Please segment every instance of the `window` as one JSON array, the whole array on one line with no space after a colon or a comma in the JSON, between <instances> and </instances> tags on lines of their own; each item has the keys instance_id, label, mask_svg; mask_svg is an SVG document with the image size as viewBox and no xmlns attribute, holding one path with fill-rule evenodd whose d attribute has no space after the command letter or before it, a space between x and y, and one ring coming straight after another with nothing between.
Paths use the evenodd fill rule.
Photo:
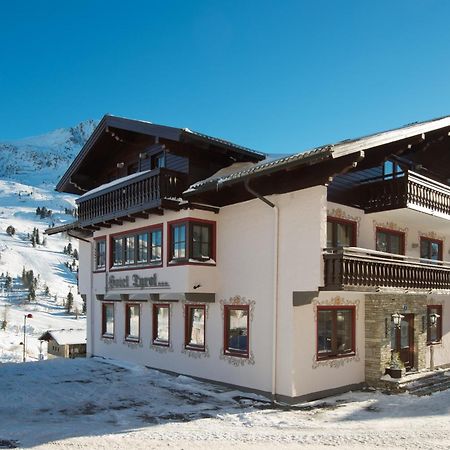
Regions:
<instances>
[{"instance_id":1,"label":"window","mask_svg":"<svg viewBox=\"0 0 450 450\"><path fill-rule=\"evenodd\" d=\"M158 226L148 231L117 237L113 237L112 242L113 255L112 259L113 263L113 267L141 265L144 264L158 265L162 264L162 226Z\"/></svg>"},{"instance_id":2,"label":"window","mask_svg":"<svg viewBox=\"0 0 450 450\"><path fill-rule=\"evenodd\" d=\"M384 162L382 167L383 171L383 179L387 180L388 179L396 178L400 177L404 175L403 169L401 167L397 162L388 160Z\"/></svg>"},{"instance_id":3,"label":"window","mask_svg":"<svg viewBox=\"0 0 450 450\"><path fill-rule=\"evenodd\" d=\"M146 263L148 260L148 233L144 233L137 235L137 241L136 252L137 250L136 262L137 264Z\"/></svg>"},{"instance_id":4,"label":"window","mask_svg":"<svg viewBox=\"0 0 450 450\"><path fill-rule=\"evenodd\" d=\"M95 269L97 270L101 270L106 268L106 239L96 240L96 244L95 265Z\"/></svg>"},{"instance_id":5,"label":"window","mask_svg":"<svg viewBox=\"0 0 450 450\"><path fill-rule=\"evenodd\" d=\"M441 342L442 338L442 305L428 305L427 308L427 343L429 344ZM432 322L432 315L434 315L435 321L434 325Z\"/></svg>"},{"instance_id":6,"label":"window","mask_svg":"<svg viewBox=\"0 0 450 450\"><path fill-rule=\"evenodd\" d=\"M420 240L420 258L428 259L435 261L442 261L443 257L442 241L421 237Z\"/></svg>"},{"instance_id":7,"label":"window","mask_svg":"<svg viewBox=\"0 0 450 450\"><path fill-rule=\"evenodd\" d=\"M355 320L354 307L318 307L317 314L317 355L318 359L345 356L354 354L354 334Z\"/></svg>"},{"instance_id":8,"label":"window","mask_svg":"<svg viewBox=\"0 0 450 450\"><path fill-rule=\"evenodd\" d=\"M162 152L157 154L152 157L152 169L161 168L163 168L165 165L165 160L164 153Z\"/></svg>"},{"instance_id":9,"label":"window","mask_svg":"<svg viewBox=\"0 0 450 450\"><path fill-rule=\"evenodd\" d=\"M224 353L227 354L237 356L248 357L249 353L249 307L245 305L243 306L226 305L224 309L225 328L224 330L225 334Z\"/></svg>"},{"instance_id":10,"label":"window","mask_svg":"<svg viewBox=\"0 0 450 450\"><path fill-rule=\"evenodd\" d=\"M215 225L213 222L200 221L190 219L185 222L169 224L169 247L170 261L173 263L194 260L190 262L210 262L214 263L214 247Z\"/></svg>"},{"instance_id":11,"label":"window","mask_svg":"<svg viewBox=\"0 0 450 450\"><path fill-rule=\"evenodd\" d=\"M162 229L157 229L155 230L150 233L151 240L150 259L151 263L161 263L162 259Z\"/></svg>"},{"instance_id":12,"label":"window","mask_svg":"<svg viewBox=\"0 0 450 450\"><path fill-rule=\"evenodd\" d=\"M114 304L102 303L102 336L105 337L112 338L114 335Z\"/></svg>"},{"instance_id":13,"label":"window","mask_svg":"<svg viewBox=\"0 0 450 450\"><path fill-rule=\"evenodd\" d=\"M186 224L182 224L178 225L172 225L172 259L185 259L187 254L186 228Z\"/></svg>"},{"instance_id":14,"label":"window","mask_svg":"<svg viewBox=\"0 0 450 450\"><path fill-rule=\"evenodd\" d=\"M376 250L390 253L404 255L405 247L405 236L403 232L378 228L377 227L376 234Z\"/></svg>"},{"instance_id":15,"label":"window","mask_svg":"<svg viewBox=\"0 0 450 450\"><path fill-rule=\"evenodd\" d=\"M330 217L328 217L327 222L327 247L335 247L352 246L356 246L356 222Z\"/></svg>"},{"instance_id":16,"label":"window","mask_svg":"<svg viewBox=\"0 0 450 450\"><path fill-rule=\"evenodd\" d=\"M125 336L126 340L135 341L139 341L140 337L140 305L136 304L126 304L126 331Z\"/></svg>"},{"instance_id":17,"label":"window","mask_svg":"<svg viewBox=\"0 0 450 450\"><path fill-rule=\"evenodd\" d=\"M165 346L169 346L170 328L170 304L153 304L153 344Z\"/></svg>"},{"instance_id":18,"label":"window","mask_svg":"<svg viewBox=\"0 0 450 450\"><path fill-rule=\"evenodd\" d=\"M185 347L192 350L205 351L205 316L206 310L204 305L186 305L185 316Z\"/></svg>"}]
</instances>

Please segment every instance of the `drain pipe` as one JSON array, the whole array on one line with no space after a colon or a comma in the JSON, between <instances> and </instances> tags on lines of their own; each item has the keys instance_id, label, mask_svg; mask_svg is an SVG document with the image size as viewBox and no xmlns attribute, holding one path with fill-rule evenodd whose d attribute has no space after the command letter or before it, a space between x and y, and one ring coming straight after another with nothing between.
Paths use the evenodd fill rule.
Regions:
<instances>
[{"instance_id":1,"label":"drain pipe","mask_svg":"<svg viewBox=\"0 0 450 450\"><path fill-rule=\"evenodd\" d=\"M272 404L276 402L277 365L277 339L278 317L278 307L279 263L279 210L278 206L268 200L249 186L249 181L247 178L244 183L245 189L251 194L272 208L274 215L274 246L273 250L274 254L273 289L273 314L272 325L273 329L272 344L272 371L271 396Z\"/></svg>"}]
</instances>

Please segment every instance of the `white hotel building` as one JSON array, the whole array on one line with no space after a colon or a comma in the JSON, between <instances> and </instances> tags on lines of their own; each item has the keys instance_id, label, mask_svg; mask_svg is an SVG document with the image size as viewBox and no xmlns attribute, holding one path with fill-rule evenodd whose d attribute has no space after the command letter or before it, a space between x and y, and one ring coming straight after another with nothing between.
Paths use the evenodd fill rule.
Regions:
<instances>
[{"instance_id":1,"label":"white hotel building","mask_svg":"<svg viewBox=\"0 0 450 450\"><path fill-rule=\"evenodd\" d=\"M393 367L392 360L401 360L400 367L407 375L450 364L450 117L442 118L323 147L270 161L264 154L196 132L106 115L58 184L57 191L79 194L77 223L47 230L49 234L66 231L80 240L79 292L87 299L88 329L87 354L131 361L147 366L253 390L287 401L316 398L368 383L376 386Z\"/></svg>"}]
</instances>

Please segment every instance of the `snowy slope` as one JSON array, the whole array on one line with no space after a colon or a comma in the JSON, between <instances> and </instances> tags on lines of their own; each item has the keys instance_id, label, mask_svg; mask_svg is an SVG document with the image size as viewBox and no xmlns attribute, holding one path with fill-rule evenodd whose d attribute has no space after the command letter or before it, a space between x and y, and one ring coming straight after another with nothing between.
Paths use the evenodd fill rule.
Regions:
<instances>
[{"instance_id":1,"label":"snowy slope","mask_svg":"<svg viewBox=\"0 0 450 450\"><path fill-rule=\"evenodd\" d=\"M23 323L25 314L31 313L34 317L27 322L27 360L36 360L40 353L38 337L48 329L75 328L85 328L85 318L80 314L77 320L75 314L67 314L64 303L70 290L74 296L74 311L82 311L82 299L77 293L76 280L76 272L69 269L64 263L73 263L74 258L62 252L69 243L77 249L77 241L61 235L47 236L45 245L40 244L33 247L30 238L34 228L38 228L42 242L43 231L53 223L57 225L75 219L69 214L65 214L66 210L75 209L75 196L54 192L54 186L90 135L97 123L93 121L85 121L75 127L57 130L44 135L0 144L0 326L6 317L6 329L0 331L0 362L18 362L22 360ZM35 301L27 301L28 291L22 283L22 273L24 266L27 271L31 269L38 279ZM52 216L41 219L36 213L37 207L52 210ZM13 278L13 288L9 289L5 287L7 274ZM16 233L12 236L6 234L7 226L15 227Z\"/></svg>"}]
</instances>

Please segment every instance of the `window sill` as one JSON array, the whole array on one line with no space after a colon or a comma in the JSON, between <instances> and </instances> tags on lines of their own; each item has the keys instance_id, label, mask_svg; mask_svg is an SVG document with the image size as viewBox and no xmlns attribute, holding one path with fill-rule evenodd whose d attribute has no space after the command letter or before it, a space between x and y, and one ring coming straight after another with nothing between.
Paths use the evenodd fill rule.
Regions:
<instances>
[{"instance_id":1,"label":"window sill","mask_svg":"<svg viewBox=\"0 0 450 450\"><path fill-rule=\"evenodd\" d=\"M208 266L216 266L216 262L215 261L211 259L205 262L192 259L180 259L178 260L172 260L168 262L168 266L178 266L189 265Z\"/></svg>"},{"instance_id":2,"label":"window sill","mask_svg":"<svg viewBox=\"0 0 450 450\"><path fill-rule=\"evenodd\" d=\"M113 334L109 334L105 333L106 334L102 334L102 338L107 339L114 339L114 335Z\"/></svg>"},{"instance_id":3,"label":"window sill","mask_svg":"<svg viewBox=\"0 0 450 450\"><path fill-rule=\"evenodd\" d=\"M441 340L435 341L428 341L426 345L429 346L433 345L437 345L442 344L442 338Z\"/></svg>"},{"instance_id":4,"label":"window sill","mask_svg":"<svg viewBox=\"0 0 450 450\"><path fill-rule=\"evenodd\" d=\"M205 347L194 346L190 345L185 345L185 349L190 351L205 352Z\"/></svg>"},{"instance_id":5,"label":"window sill","mask_svg":"<svg viewBox=\"0 0 450 450\"><path fill-rule=\"evenodd\" d=\"M125 340L125 342L135 343L136 344L140 343L140 338L126 337Z\"/></svg>"},{"instance_id":6,"label":"window sill","mask_svg":"<svg viewBox=\"0 0 450 450\"><path fill-rule=\"evenodd\" d=\"M158 268L164 267L163 266L162 262L161 262L157 264L148 264L148 263L140 265L131 265L115 266L111 266L110 268L110 272L130 271L131 270L140 270Z\"/></svg>"},{"instance_id":7,"label":"window sill","mask_svg":"<svg viewBox=\"0 0 450 450\"><path fill-rule=\"evenodd\" d=\"M247 353L242 353L234 351L229 351L225 350L224 353L224 355L234 357L238 357L247 359L249 358L249 354Z\"/></svg>"},{"instance_id":8,"label":"window sill","mask_svg":"<svg viewBox=\"0 0 450 450\"><path fill-rule=\"evenodd\" d=\"M156 340L152 341L152 343L153 346L164 347L169 347L170 345L171 344L167 341L160 341Z\"/></svg>"},{"instance_id":9,"label":"window sill","mask_svg":"<svg viewBox=\"0 0 450 450\"><path fill-rule=\"evenodd\" d=\"M348 353L337 355L327 355L321 356L317 355L316 358L317 361L331 360L334 359L340 359L348 357L353 357L357 354L355 353L357 352L353 351Z\"/></svg>"},{"instance_id":10,"label":"window sill","mask_svg":"<svg viewBox=\"0 0 450 450\"><path fill-rule=\"evenodd\" d=\"M93 273L102 273L106 272L106 268L97 268L99 269L95 269L94 268Z\"/></svg>"}]
</instances>

